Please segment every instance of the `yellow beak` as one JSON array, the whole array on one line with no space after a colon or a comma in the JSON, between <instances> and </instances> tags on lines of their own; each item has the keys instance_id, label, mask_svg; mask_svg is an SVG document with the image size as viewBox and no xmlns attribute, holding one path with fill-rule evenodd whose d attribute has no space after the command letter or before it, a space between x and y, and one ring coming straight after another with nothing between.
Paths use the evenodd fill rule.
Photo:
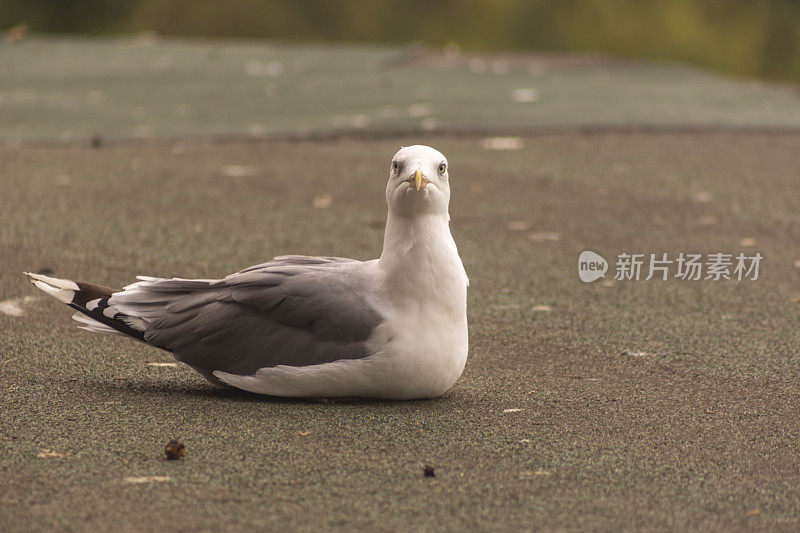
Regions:
<instances>
[{"instance_id":1,"label":"yellow beak","mask_svg":"<svg viewBox=\"0 0 800 533\"><path fill-rule=\"evenodd\" d=\"M421 170L422 169L417 169L413 176L413 185L416 191L419 191L420 189L424 189L428 182L428 179L424 175Z\"/></svg>"}]
</instances>

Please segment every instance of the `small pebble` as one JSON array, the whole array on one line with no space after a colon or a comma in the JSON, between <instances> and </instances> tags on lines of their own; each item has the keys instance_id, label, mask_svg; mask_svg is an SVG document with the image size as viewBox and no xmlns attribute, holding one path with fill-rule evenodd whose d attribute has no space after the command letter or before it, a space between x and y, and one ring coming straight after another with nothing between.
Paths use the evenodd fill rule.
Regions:
<instances>
[{"instance_id":1,"label":"small pebble","mask_svg":"<svg viewBox=\"0 0 800 533\"><path fill-rule=\"evenodd\" d=\"M184 444L176 440L170 440L165 446L165 452L167 459L171 460L175 460L179 459L185 455L185 448Z\"/></svg>"},{"instance_id":2,"label":"small pebble","mask_svg":"<svg viewBox=\"0 0 800 533\"><path fill-rule=\"evenodd\" d=\"M620 355L625 356L641 357L647 355L645 352L634 350L627 349L620 353Z\"/></svg>"}]
</instances>

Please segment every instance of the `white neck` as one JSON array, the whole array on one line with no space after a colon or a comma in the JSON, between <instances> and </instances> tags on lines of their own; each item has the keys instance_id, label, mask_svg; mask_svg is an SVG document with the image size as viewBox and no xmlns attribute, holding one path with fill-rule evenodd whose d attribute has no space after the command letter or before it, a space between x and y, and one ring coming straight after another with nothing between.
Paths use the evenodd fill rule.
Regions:
<instances>
[{"instance_id":1,"label":"white neck","mask_svg":"<svg viewBox=\"0 0 800 533\"><path fill-rule=\"evenodd\" d=\"M397 305L419 305L423 302L438 301L453 306L452 312L465 312L467 279L456 246L449 229L449 217L446 213L418 215L412 217L400 216L390 211L386 226L383 252L378 263L384 289L390 288L393 296Z\"/></svg>"}]
</instances>

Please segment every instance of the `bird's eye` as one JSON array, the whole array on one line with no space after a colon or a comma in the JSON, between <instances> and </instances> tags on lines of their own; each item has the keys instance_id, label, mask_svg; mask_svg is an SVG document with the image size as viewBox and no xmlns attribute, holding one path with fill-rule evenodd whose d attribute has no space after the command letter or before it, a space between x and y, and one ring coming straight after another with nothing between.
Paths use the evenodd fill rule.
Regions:
<instances>
[{"instance_id":1,"label":"bird's eye","mask_svg":"<svg viewBox=\"0 0 800 533\"><path fill-rule=\"evenodd\" d=\"M393 161L392 164L392 169L393 171L397 171L399 167L397 161Z\"/></svg>"},{"instance_id":2,"label":"bird's eye","mask_svg":"<svg viewBox=\"0 0 800 533\"><path fill-rule=\"evenodd\" d=\"M443 162L439 165L438 170L439 174L444 174L444 171L445 173L447 167L446 163Z\"/></svg>"}]
</instances>

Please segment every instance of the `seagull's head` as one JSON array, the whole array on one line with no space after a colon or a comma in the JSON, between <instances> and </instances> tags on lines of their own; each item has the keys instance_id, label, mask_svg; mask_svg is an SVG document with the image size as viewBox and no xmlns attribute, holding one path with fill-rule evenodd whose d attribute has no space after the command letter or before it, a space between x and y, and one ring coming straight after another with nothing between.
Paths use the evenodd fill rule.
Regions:
<instances>
[{"instance_id":1,"label":"seagull's head","mask_svg":"<svg viewBox=\"0 0 800 533\"><path fill-rule=\"evenodd\" d=\"M442 153L428 146L415 145L401 148L393 157L386 192L386 196L390 212L403 216L411 216L419 214L447 214L450 195L448 162Z\"/></svg>"}]
</instances>

